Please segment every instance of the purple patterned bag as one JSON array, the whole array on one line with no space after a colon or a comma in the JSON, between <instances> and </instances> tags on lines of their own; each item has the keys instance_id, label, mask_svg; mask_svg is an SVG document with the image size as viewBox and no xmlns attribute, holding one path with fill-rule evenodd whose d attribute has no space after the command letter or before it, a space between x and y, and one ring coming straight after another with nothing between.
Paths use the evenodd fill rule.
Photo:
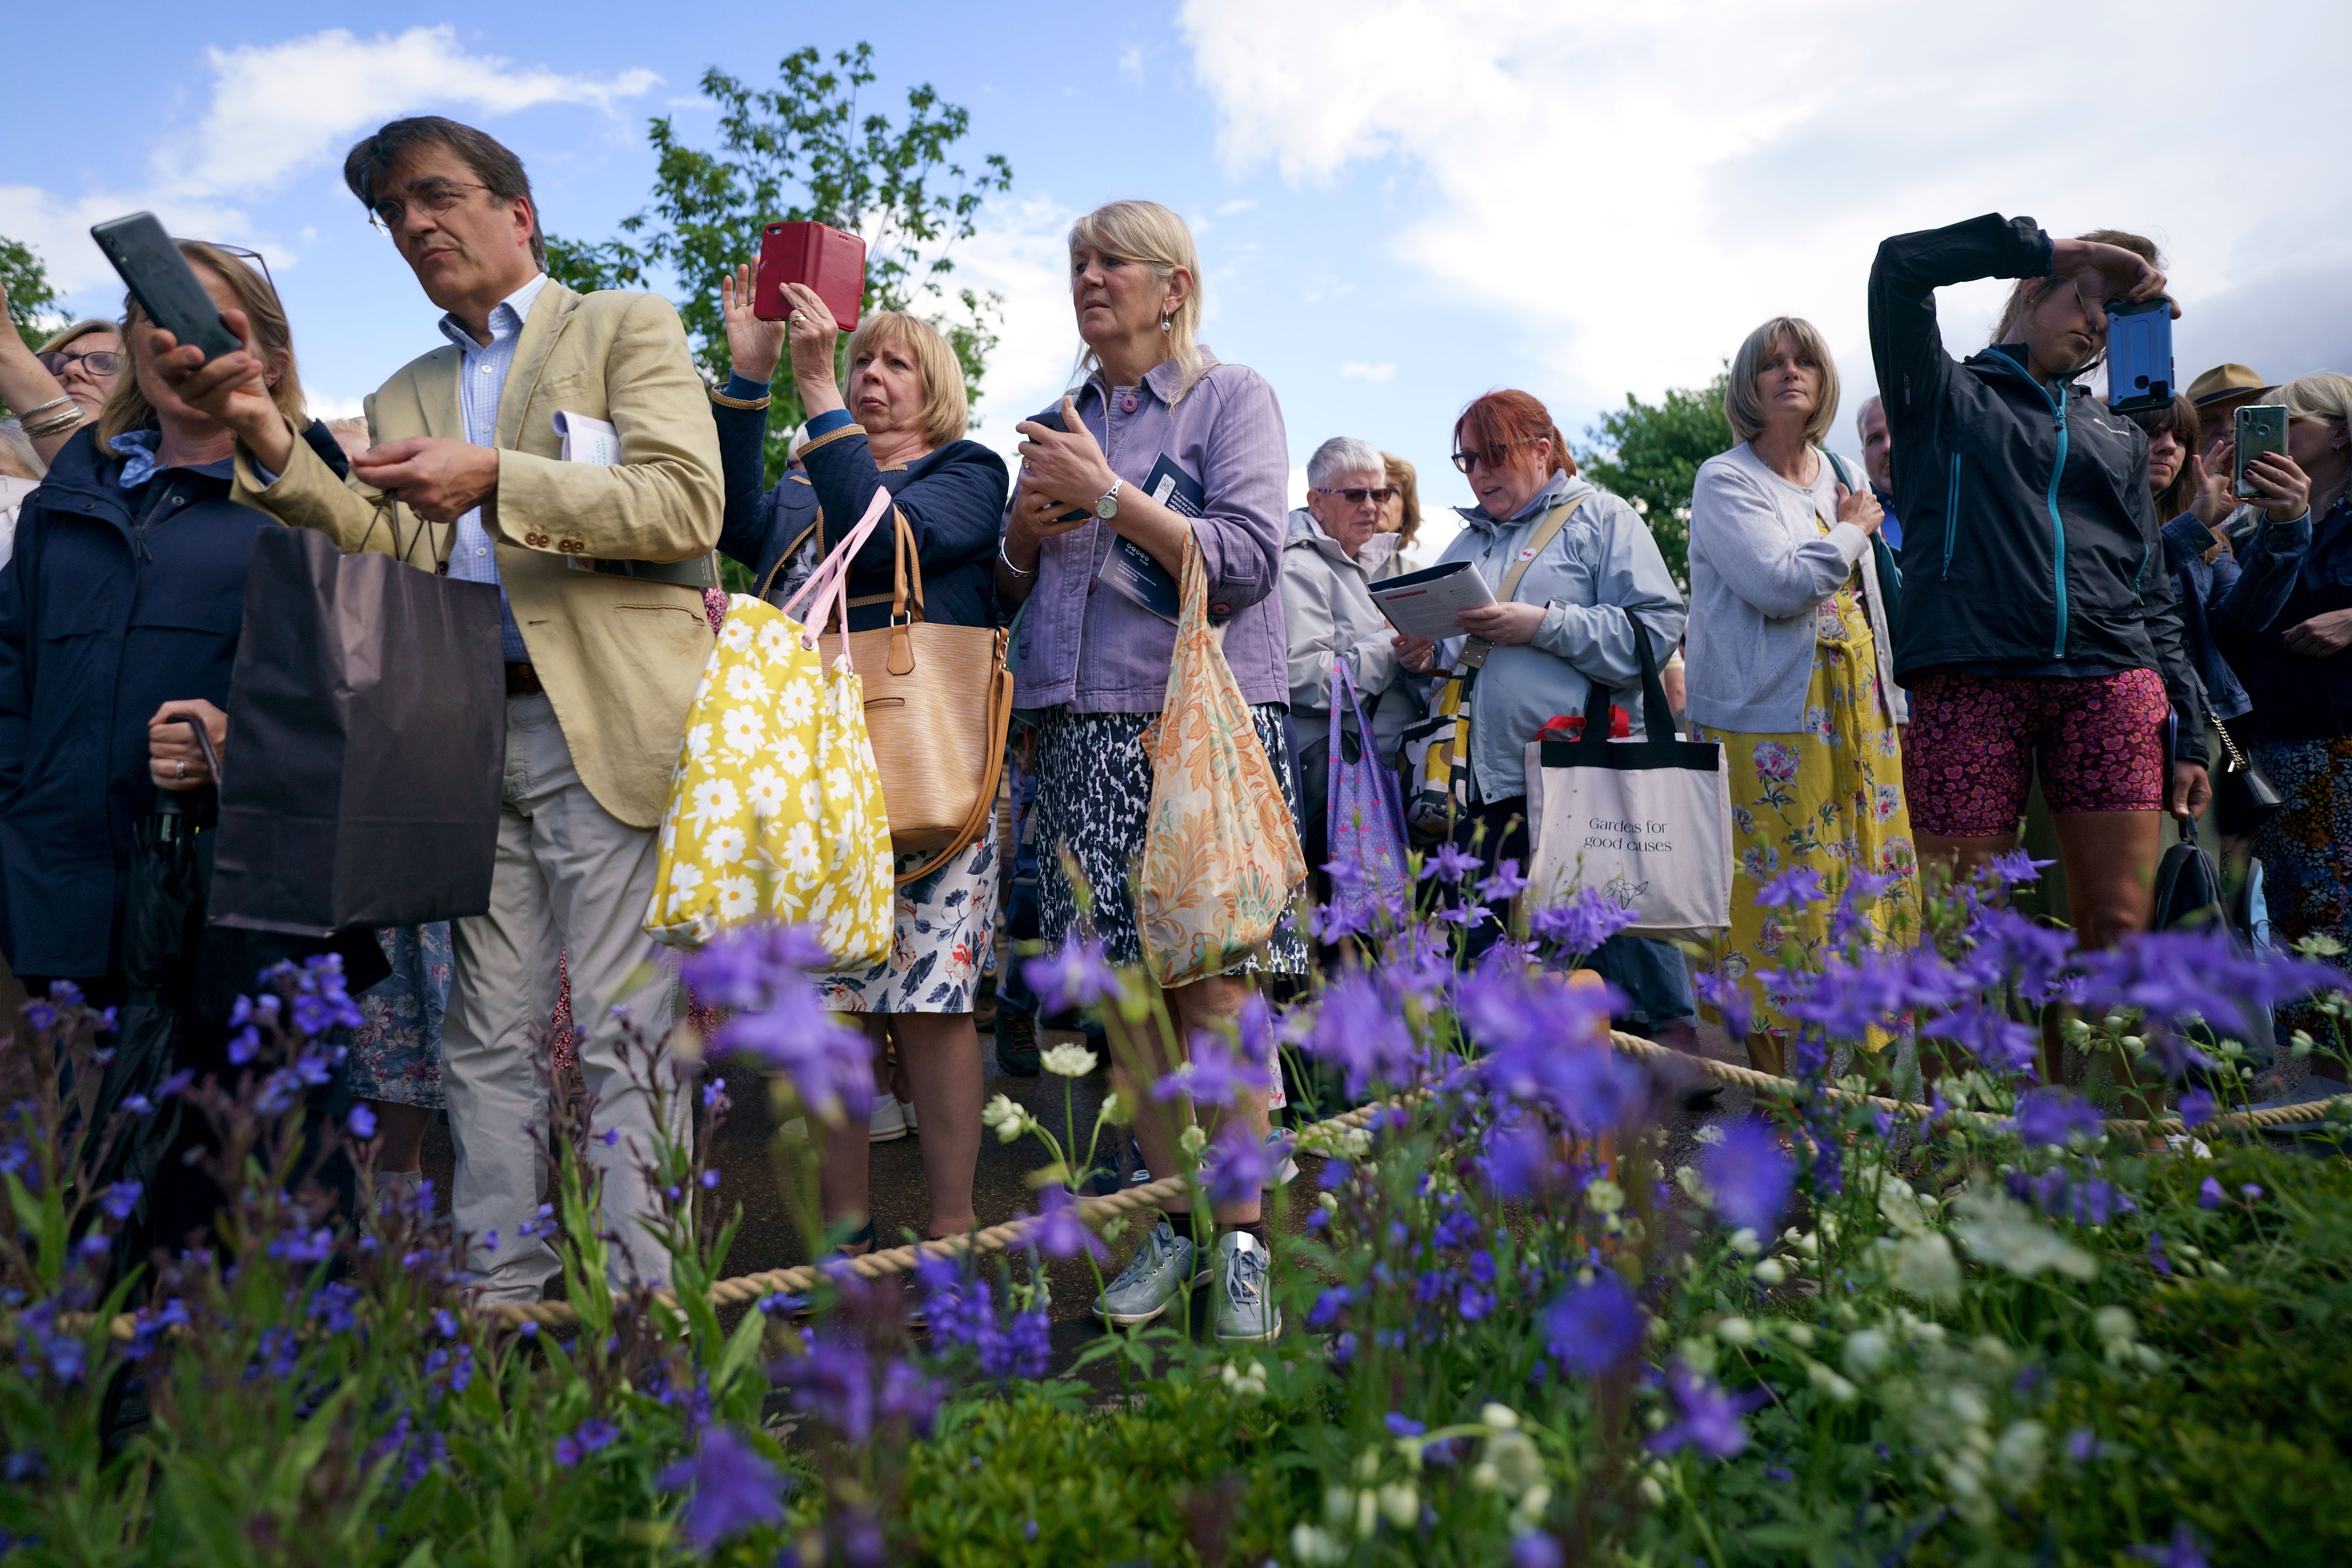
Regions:
<instances>
[{"instance_id":1,"label":"purple patterned bag","mask_svg":"<svg viewBox=\"0 0 2352 1568\"><path fill-rule=\"evenodd\" d=\"M1333 664L1326 838L1331 862L1344 869L1331 875L1330 904L1360 926L1369 926L1384 907L1400 913L1409 895L1402 799L1392 760L1372 754L1372 730L1360 704L1345 657ZM1345 729L1342 714L1353 714L1355 729Z\"/></svg>"}]
</instances>

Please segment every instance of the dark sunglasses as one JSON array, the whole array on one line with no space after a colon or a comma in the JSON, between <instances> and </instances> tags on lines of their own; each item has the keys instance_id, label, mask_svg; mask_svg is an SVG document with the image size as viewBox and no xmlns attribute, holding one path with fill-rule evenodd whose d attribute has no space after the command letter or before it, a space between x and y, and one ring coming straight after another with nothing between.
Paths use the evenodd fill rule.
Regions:
<instances>
[{"instance_id":1,"label":"dark sunglasses","mask_svg":"<svg viewBox=\"0 0 2352 1568\"><path fill-rule=\"evenodd\" d=\"M1341 497L1349 506L1360 506L1368 499L1378 505L1384 505L1401 492L1392 487L1377 487L1334 488L1316 487L1318 493Z\"/></svg>"},{"instance_id":2,"label":"dark sunglasses","mask_svg":"<svg viewBox=\"0 0 2352 1568\"><path fill-rule=\"evenodd\" d=\"M1511 443L1504 445L1475 451L1456 451L1452 454L1452 462L1458 470L1466 476L1482 464L1490 470L1502 466L1507 459L1511 447L1524 443Z\"/></svg>"},{"instance_id":3,"label":"dark sunglasses","mask_svg":"<svg viewBox=\"0 0 2352 1568\"><path fill-rule=\"evenodd\" d=\"M124 356L113 350L94 350L85 351L55 350L37 355L37 361L53 376L61 376L71 363L79 361L89 374L104 377L115 376L123 368Z\"/></svg>"}]
</instances>

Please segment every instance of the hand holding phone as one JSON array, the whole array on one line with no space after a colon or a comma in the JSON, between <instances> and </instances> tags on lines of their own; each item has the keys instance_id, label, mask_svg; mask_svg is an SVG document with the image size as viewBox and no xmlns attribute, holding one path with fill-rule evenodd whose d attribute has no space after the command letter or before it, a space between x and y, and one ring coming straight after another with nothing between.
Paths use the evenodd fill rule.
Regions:
<instances>
[{"instance_id":1,"label":"hand holding phone","mask_svg":"<svg viewBox=\"0 0 2352 1568\"><path fill-rule=\"evenodd\" d=\"M2161 295L2137 301L2110 300L2107 304L2108 403L2111 411L2126 413L2166 406L2174 394L2171 300Z\"/></svg>"},{"instance_id":2,"label":"hand holding phone","mask_svg":"<svg viewBox=\"0 0 2352 1568\"><path fill-rule=\"evenodd\" d=\"M243 349L242 340L232 331L185 258L152 213L142 212L93 225L91 235L122 279L144 315L173 336L179 345L200 349L206 360Z\"/></svg>"},{"instance_id":3,"label":"hand holding phone","mask_svg":"<svg viewBox=\"0 0 2352 1568\"><path fill-rule=\"evenodd\" d=\"M866 244L860 237L814 222L773 223L764 228L753 296L754 314L764 319L787 319L793 308L782 288L786 283L804 285L821 297L842 330L854 330L858 322L865 283Z\"/></svg>"},{"instance_id":4,"label":"hand holding phone","mask_svg":"<svg viewBox=\"0 0 2352 1568\"><path fill-rule=\"evenodd\" d=\"M1047 430L1060 434L1066 434L1068 427L1061 409L1057 408L1022 423L1040 425ZM1052 523L1064 524L1082 522L1092 517L1093 513L1086 507L1079 507L1051 518ZM1023 473L1027 474L1027 465L1024 459Z\"/></svg>"},{"instance_id":5,"label":"hand holding phone","mask_svg":"<svg viewBox=\"0 0 2352 1568\"><path fill-rule=\"evenodd\" d=\"M2249 480L2249 467L2265 453L2285 456L2288 411L2284 405L2252 404L2237 409L2234 415L2234 494L2242 500L2261 500L2266 493Z\"/></svg>"}]
</instances>

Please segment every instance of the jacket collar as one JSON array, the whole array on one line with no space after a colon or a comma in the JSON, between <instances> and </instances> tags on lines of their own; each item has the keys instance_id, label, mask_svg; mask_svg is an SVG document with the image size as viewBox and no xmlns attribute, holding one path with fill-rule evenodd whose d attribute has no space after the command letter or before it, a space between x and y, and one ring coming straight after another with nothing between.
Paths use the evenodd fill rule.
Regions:
<instances>
[{"instance_id":1,"label":"jacket collar","mask_svg":"<svg viewBox=\"0 0 2352 1568\"><path fill-rule=\"evenodd\" d=\"M2034 380L2028 368L2031 362L2027 346L2022 342L1990 345L1963 362L1969 366L1990 369L1998 373L2013 375L2034 386L2048 395L2048 386ZM2087 389L2079 382L2069 376L2059 382L2068 393L2087 394Z\"/></svg>"},{"instance_id":2,"label":"jacket collar","mask_svg":"<svg viewBox=\"0 0 2352 1568\"><path fill-rule=\"evenodd\" d=\"M1182 376L1181 367L1171 358L1152 368L1143 377L1143 388L1163 404L1172 407ZM1107 406L1111 390L1100 371L1097 369L1085 382ZM1198 344L1203 375L1222 363L1206 344Z\"/></svg>"},{"instance_id":3,"label":"jacket collar","mask_svg":"<svg viewBox=\"0 0 2352 1568\"><path fill-rule=\"evenodd\" d=\"M1517 527L1570 496L1592 487L1589 481L1559 472L1554 474L1521 510L1507 519L1495 520L1481 507L1475 506L1454 508L1467 526L1483 533L1490 533Z\"/></svg>"},{"instance_id":4,"label":"jacket collar","mask_svg":"<svg viewBox=\"0 0 2352 1568\"><path fill-rule=\"evenodd\" d=\"M2185 513L2166 523L2159 531L2169 570L2184 570L2202 560L2215 542L2212 534L2194 513Z\"/></svg>"}]
</instances>

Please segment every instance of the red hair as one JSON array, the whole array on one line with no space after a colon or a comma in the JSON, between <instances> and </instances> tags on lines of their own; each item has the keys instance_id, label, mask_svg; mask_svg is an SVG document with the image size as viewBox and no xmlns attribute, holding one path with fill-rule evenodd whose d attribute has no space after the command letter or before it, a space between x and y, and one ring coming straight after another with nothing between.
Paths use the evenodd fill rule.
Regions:
<instances>
[{"instance_id":1,"label":"red hair","mask_svg":"<svg viewBox=\"0 0 2352 1568\"><path fill-rule=\"evenodd\" d=\"M1550 472L1574 476L1579 471L1565 440L1544 404L1530 393L1512 388L1486 393L1468 404L1458 418L1453 433L1456 450L1478 454L1482 461L1496 464L1509 461L1510 450L1547 438L1552 445Z\"/></svg>"}]
</instances>

